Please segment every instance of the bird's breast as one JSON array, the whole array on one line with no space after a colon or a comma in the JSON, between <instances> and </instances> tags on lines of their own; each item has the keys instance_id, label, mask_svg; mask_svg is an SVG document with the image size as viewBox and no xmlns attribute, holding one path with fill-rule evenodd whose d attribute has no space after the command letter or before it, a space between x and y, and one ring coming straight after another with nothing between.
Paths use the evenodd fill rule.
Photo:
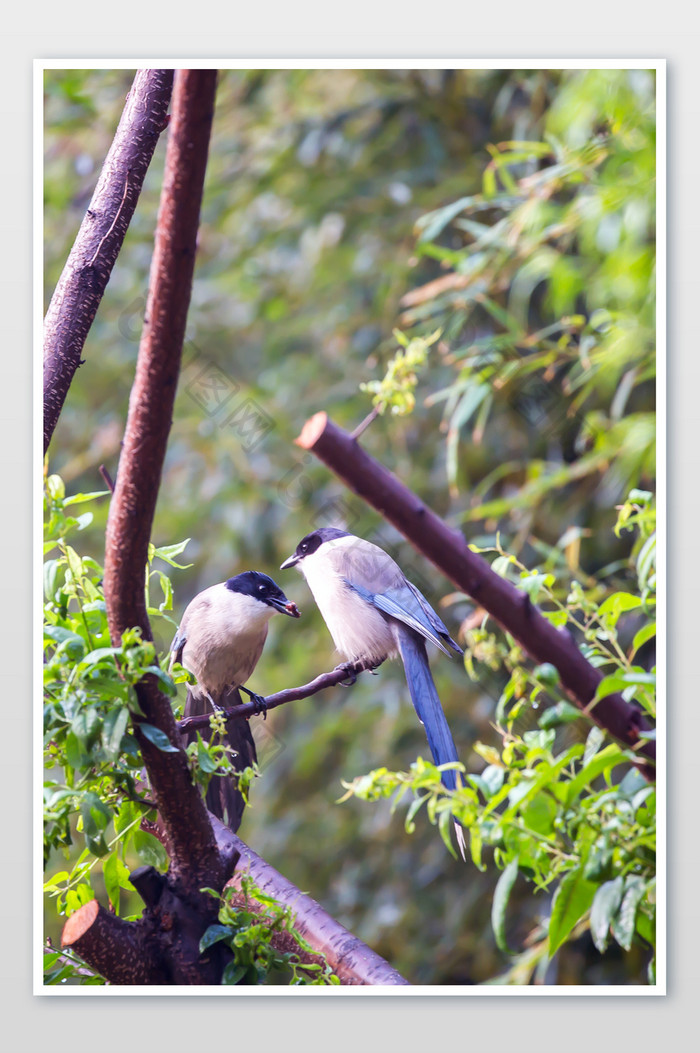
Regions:
<instances>
[{"instance_id":1,"label":"bird's breast","mask_svg":"<svg viewBox=\"0 0 700 1053\"><path fill-rule=\"evenodd\" d=\"M196 676L199 687L215 698L223 689L244 684L252 674L261 655L267 635L270 610L257 603L248 610L242 611L239 604L235 605L224 593L220 593L193 623L188 624L186 645L183 650L182 664Z\"/></svg>"},{"instance_id":2,"label":"bird's breast","mask_svg":"<svg viewBox=\"0 0 700 1053\"><path fill-rule=\"evenodd\" d=\"M396 654L396 646L389 622L380 612L360 596L337 574L311 559L304 560L303 572L337 649L347 661L366 660L376 664Z\"/></svg>"}]
</instances>

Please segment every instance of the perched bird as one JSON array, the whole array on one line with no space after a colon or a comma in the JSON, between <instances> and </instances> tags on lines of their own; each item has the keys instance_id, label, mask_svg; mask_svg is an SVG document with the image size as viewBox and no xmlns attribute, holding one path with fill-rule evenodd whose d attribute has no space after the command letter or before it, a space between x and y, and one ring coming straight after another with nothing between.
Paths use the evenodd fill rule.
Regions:
<instances>
[{"instance_id":1,"label":"perched bird","mask_svg":"<svg viewBox=\"0 0 700 1053\"><path fill-rule=\"evenodd\" d=\"M263 706L263 700L243 686L257 666L267 637L269 620L277 611L298 619L300 612L269 576L256 571L247 571L199 592L188 605L172 643L170 668L176 660L196 677L197 683L188 686L184 717L207 714L218 708L229 708L240 703L239 689ZM210 782L206 796L207 808L233 830L237 830L242 817L244 804L235 779L215 776ZM253 737L247 720L232 720L226 723L228 743L239 756L232 761L239 770L252 765L257 758ZM185 734L187 744L197 739L195 730ZM205 728L201 733L206 742L211 736Z\"/></svg>"},{"instance_id":2,"label":"perched bird","mask_svg":"<svg viewBox=\"0 0 700 1053\"><path fill-rule=\"evenodd\" d=\"M460 655L462 650L449 634L447 628L418 589L408 581L395 561L379 547L354 535L335 528L321 528L310 533L300 541L294 554L281 565L281 569L297 566L307 581L338 650L349 662L362 661L370 668L375 668L388 658L401 657L414 707L425 729L434 761L439 765L459 759L431 674L425 644L427 639L448 655L448 648ZM458 775L453 769L442 772L443 784L452 791L458 786ZM462 858L466 857L464 836L460 824L454 823Z\"/></svg>"}]
</instances>

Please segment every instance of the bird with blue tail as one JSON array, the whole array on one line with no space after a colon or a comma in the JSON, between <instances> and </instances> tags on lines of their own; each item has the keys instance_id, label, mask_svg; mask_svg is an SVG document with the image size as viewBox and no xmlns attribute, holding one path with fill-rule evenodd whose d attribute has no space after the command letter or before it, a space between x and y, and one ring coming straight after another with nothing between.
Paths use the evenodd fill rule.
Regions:
<instances>
[{"instance_id":1,"label":"bird with blue tail","mask_svg":"<svg viewBox=\"0 0 700 1053\"><path fill-rule=\"evenodd\" d=\"M281 570L296 566L305 577L338 651L349 663L360 662L373 669L386 660L400 656L415 710L425 729L430 749L436 766L458 761L458 754L431 674L426 647L427 640L446 653L463 653L425 597L405 576L396 562L379 546L339 529L324 527L307 534L299 543L294 553L281 566ZM461 785L459 773L452 768L440 773L446 789L453 791ZM455 821L455 832L462 859L467 858L463 827Z\"/></svg>"}]
</instances>

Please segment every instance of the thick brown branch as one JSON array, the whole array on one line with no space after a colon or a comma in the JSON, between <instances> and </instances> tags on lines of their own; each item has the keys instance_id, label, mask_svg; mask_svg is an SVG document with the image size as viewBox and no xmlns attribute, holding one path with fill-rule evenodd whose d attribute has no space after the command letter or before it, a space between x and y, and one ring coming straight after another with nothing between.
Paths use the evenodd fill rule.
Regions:
<instances>
[{"instance_id":1,"label":"thick brown branch","mask_svg":"<svg viewBox=\"0 0 700 1053\"><path fill-rule=\"evenodd\" d=\"M563 687L582 709L588 708L604 675L586 660L568 630L555 628L531 602L528 596L492 570L484 559L471 551L463 535L446 524L388 470L365 452L351 436L332 422L322 411L307 421L296 443L303 449L312 451L350 488L384 516L424 555L462 590L492 615L524 648L538 663L549 662L558 670ZM646 760L639 763L646 776L653 779L655 772L655 741L640 738L640 732L652 730L640 711L616 693L601 699L589 711L591 718L625 746L633 748Z\"/></svg>"},{"instance_id":2,"label":"thick brown branch","mask_svg":"<svg viewBox=\"0 0 700 1053\"><path fill-rule=\"evenodd\" d=\"M70 917L62 932L62 947L69 947L106 979L117 985L195 985L218 984L226 963L232 956L225 946L216 946L201 955L199 947L201 937L206 928L217 921L218 909L216 900L209 896L199 896L196 904L187 889L173 884L168 876L161 875L153 867L142 867L132 873L131 880L147 906L139 922L127 922L106 911L94 899Z\"/></svg>"},{"instance_id":3,"label":"thick brown branch","mask_svg":"<svg viewBox=\"0 0 700 1053\"><path fill-rule=\"evenodd\" d=\"M408 981L375 952L341 925L314 900L300 890L252 850L239 838L214 818L213 822L220 840L227 840L242 856L230 883L239 889L242 873L249 873L258 887L280 904L291 908L295 916L295 927L318 954L324 955L332 970L345 985L407 985Z\"/></svg>"},{"instance_id":4,"label":"thick brown branch","mask_svg":"<svg viewBox=\"0 0 700 1053\"><path fill-rule=\"evenodd\" d=\"M127 922L105 910L96 900L92 900L71 915L64 927L61 942L62 948L69 948L112 984L120 985L129 984L140 985L166 983L168 978L160 970L154 954L154 948L143 925L137 922Z\"/></svg>"},{"instance_id":5,"label":"thick brown branch","mask_svg":"<svg viewBox=\"0 0 700 1053\"><path fill-rule=\"evenodd\" d=\"M121 457L107 525L104 584L110 633L116 645L127 628L140 627L145 639L152 639L144 592L148 547L173 410L193 274L199 216L214 103L216 72L209 70L184 70L177 73L149 288L146 320L139 351ZM136 731L157 805L167 833L173 875L193 886L224 883L223 867L204 804L191 779L184 752L162 752L137 727ZM137 685L137 695L147 723L162 729L175 747L181 746L169 701L159 690L156 679L150 675Z\"/></svg>"},{"instance_id":6,"label":"thick brown branch","mask_svg":"<svg viewBox=\"0 0 700 1053\"><path fill-rule=\"evenodd\" d=\"M268 696L264 699L266 711L290 702L307 698L327 688L335 686L356 676L366 668L362 663L350 663L337 667L331 671L321 674L312 681L299 687L286 689ZM259 707L254 701L227 708L222 708L222 712L226 719L249 718L261 712ZM178 729L182 732L209 726L210 714L188 717L178 722Z\"/></svg>"},{"instance_id":7,"label":"thick brown branch","mask_svg":"<svg viewBox=\"0 0 700 1053\"><path fill-rule=\"evenodd\" d=\"M139 70L136 75L116 133L86 214L47 311L44 327L44 454L48 447L74 375L81 361L81 353L137 203L148 167L165 123L172 90L173 70Z\"/></svg>"}]
</instances>

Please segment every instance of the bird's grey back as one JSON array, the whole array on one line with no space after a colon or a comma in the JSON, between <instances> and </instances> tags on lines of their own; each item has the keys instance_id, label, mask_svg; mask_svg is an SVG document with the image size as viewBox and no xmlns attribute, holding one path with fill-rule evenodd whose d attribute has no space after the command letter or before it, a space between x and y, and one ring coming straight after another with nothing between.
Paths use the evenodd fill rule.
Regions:
<instances>
[{"instance_id":1,"label":"bird's grey back","mask_svg":"<svg viewBox=\"0 0 700 1053\"><path fill-rule=\"evenodd\" d=\"M374 593L381 593L400 586L407 580L396 562L383 550L372 543L349 534L347 539L328 545L328 558L332 567L339 576Z\"/></svg>"}]
</instances>

